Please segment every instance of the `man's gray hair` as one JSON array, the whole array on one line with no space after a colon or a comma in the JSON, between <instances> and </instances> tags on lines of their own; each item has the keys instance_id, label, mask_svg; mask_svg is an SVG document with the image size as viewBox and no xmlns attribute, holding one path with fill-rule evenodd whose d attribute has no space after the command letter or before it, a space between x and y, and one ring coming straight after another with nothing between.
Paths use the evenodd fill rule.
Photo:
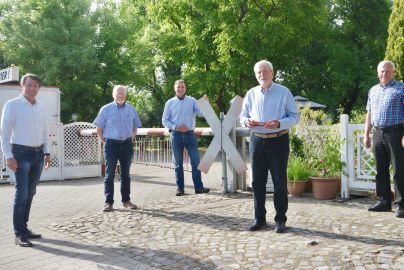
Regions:
<instances>
[{"instance_id":1,"label":"man's gray hair","mask_svg":"<svg viewBox=\"0 0 404 270\"><path fill-rule=\"evenodd\" d=\"M118 85L114 86L112 93L113 97L115 97L119 89L121 88L125 90L125 94L127 94L127 87L122 85Z\"/></svg>"},{"instance_id":2,"label":"man's gray hair","mask_svg":"<svg viewBox=\"0 0 404 270\"><path fill-rule=\"evenodd\" d=\"M392 66L394 72L395 68L395 64L391 61L389 60L385 60L383 61L382 61L378 64L377 69L378 72L379 70L379 69L383 67L383 66L387 64L391 66Z\"/></svg>"},{"instance_id":3,"label":"man's gray hair","mask_svg":"<svg viewBox=\"0 0 404 270\"><path fill-rule=\"evenodd\" d=\"M258 61L254 66L254 72L259 65L264 65L268 66L268 68L272 71L273 71L273 67L272 63L267 60L260 60L262 61Z\"/></svg>"}]
</instances>

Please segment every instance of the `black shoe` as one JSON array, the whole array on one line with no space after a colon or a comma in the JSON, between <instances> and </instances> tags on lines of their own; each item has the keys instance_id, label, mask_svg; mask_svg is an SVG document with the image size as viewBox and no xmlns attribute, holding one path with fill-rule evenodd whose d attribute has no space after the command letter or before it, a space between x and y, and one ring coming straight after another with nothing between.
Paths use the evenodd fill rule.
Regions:
<instances>
[{"instance_id":1,"label":"black shoe","mask_svg":"<svg viewBox=\"0 0 404 270\"><path fill-rule=\"evenodd\" d=\"M390 212L392 210L391 205L392 204L387 203L383 203L381 200L374 205L368 208L368 211L379 212Z\"/></svg>"},{"instance_id":2,"label":"black shoe","mask_svg":"<svg viewBox=\"0 0 404 270\"><path fill-rule=\"evenodd\" d=\"M42 238L41 234L34 233L34 232L28 229L27 232L26 237L27 235L27 238L31 239L35 239Z\"/></svg>"},{"instance_id":3,"label":"black shoe","mask_svg":"<svg viewBox=\"0 0 404 270\"><path fill-rule=\"evenodd\" d=\"M281 221L277 221L275 225L275 227L274 231L277 233L284 233L287 229L285 223L286 222Z\"/></svg>"},{"instance_id":4,"label":"black shoe","mask_svg":"<svg viewBox=\"0 0 404 270\"><path fill-rule=\"evenodd\" d=\"M185 194L184 190L182 189L177 189L176 194L176 196L184 196Z\"/></svg>"},{"instance_id":5,"label":"black shoe","mask_svg":"<svg viewBox=\"0 0 404 270\"><path fill-rule=\"evenodd\" d=\"M201 188L203 189L199 189L195 190L195 194L198 194L209 193L210 189L208 188Z\"/></svg>"},{"instance_id":6,"label":"black shoe","mask_svg":"<svg viewBox=\"0 0 404 270\"><path fill-rule=\"evenodd\" d=\"M267 224L265 220L263 221L259 221L255 220L254 223L251 224L248 229L250 231L257 231L267 226Z\"/></svg>"},{"instance_id":7,"label":"black shoe","mask_svg":"<svg viewBox=\"0 0 404 270\"><path fill-rule=\"evenodd\" d=\"M404 208L402 207L397 207L397 209L395 213L395 216L399 218L404 218Z\"/></svg>"},{"instance_id":8,"label":"black shoe","mask_svg":"<svg viewBox=\"0 0 404 270\"><path fill-rule=\"evenodd\" d=\"M15 241L16 244L22 247L31 247L32 245L32 244L29 239L25 236L16 236Z\"/></svg>"}]
</instances>

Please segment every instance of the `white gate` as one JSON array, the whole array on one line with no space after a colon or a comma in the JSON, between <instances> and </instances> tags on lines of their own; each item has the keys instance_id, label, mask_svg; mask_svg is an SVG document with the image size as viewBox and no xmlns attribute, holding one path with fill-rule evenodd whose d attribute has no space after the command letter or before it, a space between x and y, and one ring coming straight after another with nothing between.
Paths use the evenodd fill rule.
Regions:
<instances>
[{"instance_id":1,"label":"white gate","mask_svg":"<svg viewBox=\"0 0 404 270\"><path fill-rule=\"evenodd\" d=\"M59 124L49 126L49 143L51 158L51 165L49 169L43 171L40 181L53 180L59 180L88 177L101 177L101 144L96 136L81 136L79 132L83 129L92 129L96 128L93 124L84 122L77 122L65 125ZM5 165L4 158L0 150L0 182L14 182L14 174Z\"/></svg>"},{"instance_id":2,"label":"white gate","mask_svg":"<svg viewBox=\"0 0 404 270\"><path fill-rule=\"evenodd\" d=\"M341 149L341 159L344 163L346 165L341 176L341 198L349 198L350 194L352 190L375 190L375 177L376 171L375 166L375 162L372 151L364 147L363 143L364 131L364 124L349 124L349 120L348 115L343 114L340 118L341 125L340 126L340 130L342 142Z\"/></svg>"}]
</instances>

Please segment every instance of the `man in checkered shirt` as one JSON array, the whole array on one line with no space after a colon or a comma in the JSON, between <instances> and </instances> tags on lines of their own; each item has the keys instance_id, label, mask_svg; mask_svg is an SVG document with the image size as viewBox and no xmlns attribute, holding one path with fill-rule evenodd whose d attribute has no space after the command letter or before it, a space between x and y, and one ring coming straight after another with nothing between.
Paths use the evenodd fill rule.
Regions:
<instances>
[{"instance_id":1,"label":"man in checkered shirt","mask_svg":"<svg viewBox=\"0 0 404 270\"><path fill-rule=\"evenodd\" d=\"M380 83L374 86L370 90L367 105L367 113L365 125L365 130L364 143L367 148L371 148L371 141L369 137L370 131L374 126L373 141L373 150L376 162L376 191L379 201L368 209L369 211L382 212L390 212L392 209L392 198L390 184L390 177L389 168L391 163L394 173L393 177L395 186L396 196L395 204L397 204L396 217L404 218L404 114L404 83L394 80L395 64L390 61L381 61L377 68L378 75Z\"/></svg>"}]
</instances>

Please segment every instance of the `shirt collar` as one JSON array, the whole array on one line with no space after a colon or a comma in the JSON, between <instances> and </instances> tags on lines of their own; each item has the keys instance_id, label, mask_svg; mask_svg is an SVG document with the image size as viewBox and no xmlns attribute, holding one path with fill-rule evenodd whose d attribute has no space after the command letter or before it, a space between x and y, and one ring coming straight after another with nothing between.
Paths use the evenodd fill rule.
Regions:
<instances>
[{"instance_id":1,"label":"shirt collar","mask_svg":"<svg viewBox=\"0 0 404 270\"><path fill-rule=\"evenodd\" d=\"M383 86L380 82L379 85L383 88L387 88L393 86L395 84L395 80L391 80L390 82Z\"/></svg>"},{"instance_id":2,"label":"shirt collar","mask_svg":"<svg viewBox=\"0 0 404 270\"><path fill-rule=\"evenodd\" d=\"M21 98L22 102L27 103L33 105L37 104L37 100L35 99L33 104L30 102L28 100L22 93L20 96L20 100Z\"/></svg>"},{"instance_id":3,"label":"shirt collar","mask_svg":"<svg viewBox=\"0 0 404 270\"><path fill-rule=\"evenodd\" d=\"M176 96L178 100L184 100L185 99L185 95L183 95L181 99L179 96Z\"/></svg>"},{"instance_id":4,"label":"shirt collar","mask_svg":"<svg viewBox=\"0 0 404 270\"><path fill-rule=\"evenodd\" d=\"M269 91L272 87L274 85L273 81L270 86L268 88L264 89L264 88L260 86L260 89L262 93L266 93L269 92Z\"/></svg>"},{"instance_id":5,"label":"shirt collar","mask_svg":"<svg viewBox=\"0 0 404 270\"><path fill-rule=\"evenodd\" d=\"M122 104L121 105L115 102L115 104L117 107L117 108L121 109L119 108L124 108L126 104L126 102L125 102Z\"/></svg>"}]
</instances>

